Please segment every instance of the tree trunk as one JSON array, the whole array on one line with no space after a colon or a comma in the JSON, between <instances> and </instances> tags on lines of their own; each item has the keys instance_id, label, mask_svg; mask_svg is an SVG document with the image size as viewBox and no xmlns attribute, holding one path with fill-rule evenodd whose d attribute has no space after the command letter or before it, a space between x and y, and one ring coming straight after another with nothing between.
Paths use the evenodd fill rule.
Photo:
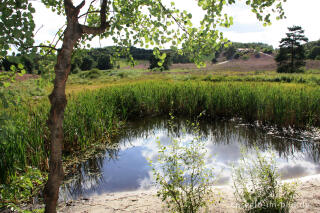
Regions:
<instances>
[{"instance_id":1,"label":"tree trunk","mask_svg":"<svg viewBox=\"0 0 320 213\"><path fill-rule=\"evenodd\" d=\"M64 34L63 44L61 49L59 50L55 67L55 72L54 89L49 97L51 105L51 108L48 121L48 125L51 133L50 140L50 150L49 173L48 180L45 186L44 192L45 212L50 213L55 213L58 199L59 197L59 188L64 176L62 161L63 129L64 112L67 102L65 91L66 83L71 66L71 57L75 45L81 36L81 30L78 23L68 19L68 24Z\"/></svg>"},{"instance_id":2,"label":"tree trunk","mask_svg":"<svg viewBox=\"0 0 320 213\"><path fill-rule=\"evenodd\" d=\"M73 5L72 0L64 0L65 11L67 18L67 27L64 32L62 48L58 51L57 62L54 69L55 73L54 89L53 90L49 97L51 106L48 122L48 126L51 134L50 139L50 148L49 171L48 181L45 186L44 191L45 213L55 213L59 195L59 188L64 176L62 161L63 129L64 112L67 102L65 91L66 83L71 67L71 59L74 47L84 33L89 34L96 35L104 32L109 25L109 22L106 22L106 18L107 0L103 0L101 4L100 17L100 27L90 27L79 24L78 17L80 10L85 4L85 0L84 0L76 7Z\"/></svg>"}]
</instances>

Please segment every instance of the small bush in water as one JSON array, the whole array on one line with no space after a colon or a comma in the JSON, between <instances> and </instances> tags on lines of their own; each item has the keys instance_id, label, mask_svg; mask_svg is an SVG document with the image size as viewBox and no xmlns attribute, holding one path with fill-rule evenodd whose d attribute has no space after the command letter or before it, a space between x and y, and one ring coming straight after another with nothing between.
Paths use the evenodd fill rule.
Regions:
<instances>
[{"instance_id":1,"label":"small bush in water","mask_svg":"<svg viewBox=\"0 0 320 213\"><path fill-rule=\"evenodd\" d=\"M241 160L237 168L233 167L233 182L235 190L235 195L237 203L245 212L256 213L285 213L289 212L290 206L295 202L297 194L296 191L296 183L287 183L281 184L280 177L276 163L274 153L268 156L260 153L258 149L255 150L256 158L248 155L247 151L243 151Z\"/></svg>"},{"instance_id":2,"label":"small bush in water","mask_svg":"<svg viewBox=\"0 0 320 213\"><path fill-rule=\"evenodd\" d=\"M200 140L198 123L191 124L193 130L193 134L197 136L191 140L186 142L179 139L171 139L170 145L163 146L158 140L158 147L159 149L157 162L153 163L150 161L157 186L160 186L157 194L168 206L173 212L190 213L199 212L202 207L206 207L209 202L209 198L212 198L212 187L213 177L212 168L207 168L205 165L205 159L207 155L206 151L205 142ZM172 121L168 124L172 129Z\"/></svg>"}]
</instances>

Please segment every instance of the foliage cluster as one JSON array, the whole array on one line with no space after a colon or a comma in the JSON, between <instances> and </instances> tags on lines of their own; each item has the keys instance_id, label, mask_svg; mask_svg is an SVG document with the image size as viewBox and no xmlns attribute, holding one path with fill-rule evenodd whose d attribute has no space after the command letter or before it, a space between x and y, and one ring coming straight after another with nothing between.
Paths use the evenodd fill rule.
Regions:
<instances>
[{"instance_id":1,"label":"foliage cluster","mask_svg":"<svg viewBox=\"0 0 320 213\"><path fill-rule=\"evenodd\" d=\"M306 53L308 59L317 60L317 56L320 60L320 40L316 40L318 41L313 41L307 42L307 43L303 45L305 49Z\"/></svg>"},{"instance_id":2,"label":"foliage cluster","mask_svg":"<svg viewBox=\"0 0 320 213\"><path fill-rule=\"evenodd\" d=\"M84 72L80 73L80 77L83 78L95 79L100 77L101 75L101 71L99 69L95 68L87 72Z\"/></svg>"},{"instance_id":3,"label":"foliage cluster","mask_svg":"<svg viewBox=\"0 0 320 213\"><path fill-rule=\"evenodd\" d=\"M170 53L163 53L163 54L159 56L151 55L150 58L149 63L150 61L149 68L149 69L156 70L164 71L165 70L169 70L172 63L172 59Z\"/></svg>"},{"instance_id":4,"label":"foliage cluster","mask_svg":"<svg viewBox=\"0 0 320 213\"><path fill-rule=\"evenodd\" d=\"M290 208L297 198L296 185L295 183L287 183L281 184L280 176L274 154L272 151L268 151L268 155L262 153L256 148L253 156L246 150L242 151L242 156L239 165L235 165L233 169L233 182L235 190L235 194L236 200L240 207L242 209L246 212L255 213L265 213L274 212L289 213Z\"/></svg>"},{"instance_id":5,"label":"foliage cluster","mask_svg":"<svg viewBox=\"0 0 320 213\"><path fill-rule=\"evenodd\" d=\"M18 204L23 203L30 202L30 198L37 196L39 194L46 179L46 177L39 169L31 167L26 167L25 170L21 171L16 175L12 177L10 184L0 184L0 210L5 207L14 210L19 209Z\"/></svg>"},{"instance_id":6,"label":"foliage cluster","mask_svg":"<svg viewBox=\"0 0 320 213\"><path fill-rule=\"evenodd\" d=\"M75 74L79 72L80 70L83 71L87 71L96 68L100 70L106 70L113 69L114 65L114 63L111 58L112 57L110 51L111 50L107 47L108 48L96 48L89 50L84 49L75 51L75 52L72 57L71 66L71 72Z\"/></svg>"},{"instance_id":7,"label":"foliage cluster","mask_svg":"<svg viewBox=\"0 0 320 213\"><path fill-rule=\"evenodd\" d=\"M42 56L39 54L19 54L15 55L9 56L3 58L0 62L0 71L7 71L2 73L10 76L10 72L25 74L25 73L42 75L46 78L53 74L52 73L53 68L55 61L55 57L51 55L46 56ZM2 81L1 78L0 81Z\"/></svg>"},{"instance_id":8,"label":"foliage cluster","mask_svg":"<svg viewBox=\"0 0 320 213\"><path fill-rule=\"evenodd\" d=\"M48 74L48 72L53 70L53 65L51 65L55 62L55 58L52 56L42 56L39 54L32 53L34 54L20 54L4 57L3 60L0 60L0 70L7 71L11 71L12 67L13 66L17 68L22 65L24 70L27 72L25 73L34 74ZM50 69L48 69L48 66L50 66Z\"/></svg>"},{"instance_id":9,"label":"foliage cluster","mask_svg":"<svg viewBox=\"0 0 320 213\"><path fill-rule=\"evenodd\" d=\"M236 46L233 42L233 44L226 48L223 48L216 53L214 58L212 60L213 63L216 63L217 57L219 57L221 55L227 59L227 60L236 59L240 59L247 60L251 57L249 56L253 56L256 58L260 58L260 52L262 52L266 54L273 54L273 48L266 48L268 47L261 49L258 44L258 46L253 45L244 45L246 44L241 45L241 43L236 43ZM264 46L264 44L261 44L261 46ZM242 47L247 47L248 46L248 48L244 48ZM241 47L243 48L238 48ZM251 48L254 47L256 48Z\"/></svg>"},{"instance_id":10,"label":"foliage cluster","mask_svg":"<svg viewBox=\"0 0 320 213\"><path fill-rule=\"evenodd\" d=\"M206 142L202 140L199 128L199 124L197 121L190 124L192 129L191 131L194 137L191 141L182 141L181 136L178 138L171 138L171 141L169 145L162 145L161 141L157 141L158 147L158 158L156 162L149 160L155 179L156 184L159 188L157 194L161 199L167 203L168 208L174 212L185 213L193 213L198 212L209 204L209 200L213 198L212 186L214 181L213 168L206 167L205 162L207 155ZM174 125L173 126L174 116L170 114L171 118L169 122L169 128L173 131Z\"/></svg>"},{"instance_id":11,"label":"foliage cluster","mask_svg":"<svg viewBox=\"0 0 320 213\"><path fill-rule=\"evenodd\" d=\"M214 56L211 62L216 63L217 58L221 55L227 59L227 60L243 58L243 57L247 58L247 56L252 55L253 55L258 58L261 55L258 53L262 52L270 55L273 54L274 50L272 46L267 44L261 43L248 43L232 42L232 44L227 47L221 47L215 54L215 58Z\"/></svg>"},{"instance_id":12,"label":"foliage cluster","mask_svg":"<svg viewBox=\"0 0 320 213\"><path fill-rule=\"evenodd\" d=\"M272 54L273 50L274 50L272 45L270 45L263 43L259 42L255 43L256 42L250 43L244 43L236 42L232 42L232 45L237 49L241 48L244 49L251 49L258 50L267 54Z\"/></svg>"}]
</instances>

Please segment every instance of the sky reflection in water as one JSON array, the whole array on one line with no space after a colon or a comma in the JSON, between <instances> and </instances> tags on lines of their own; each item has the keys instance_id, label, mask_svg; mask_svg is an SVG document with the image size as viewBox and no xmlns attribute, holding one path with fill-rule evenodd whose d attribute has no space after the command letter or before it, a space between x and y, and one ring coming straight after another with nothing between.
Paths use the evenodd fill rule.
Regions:
<instances>
[{"instance_id":1,"label":"sky reflection in water","mask_svg":"<svg viewBox=\"0 0 320 213\"><path fill-rule=\"evenodd\" d=\"M87 161L79 165L78 171L73 180L61 187L60 199L65 200L73 199L111 192L132 191L142 189L149 189L152 185L152 174L147 159L157 160L157 145L155 141L160 140L162 144L169 144L172 136L173 138L181 137L183 141L192 139L192 135L188 133L183 135L181 130L186 128L186 120L178 120L176 123L177 126L174 132L169 132L167 120L153 118L128 124L124 134L114 141L116 145L112 146L108 149L99 157ZM231 164L237 162L241 156L241 147L247 147L249 151L253 149L254 144L264 151L270 148L277 154L277 160L283 179L294 178L320 173L319 156L320 147L318 143L313 143L312 139L295 137L286 138L267 134L268 133L259 129L238 124L234 122L228 122L220 121L218 122L201 124L201 131L204 135L203 140L207 141L208 152L212 157L206 160L208 165L214 167L220 178L217 185L229 184L231 180Z\"/></svg>"}]
</instances>

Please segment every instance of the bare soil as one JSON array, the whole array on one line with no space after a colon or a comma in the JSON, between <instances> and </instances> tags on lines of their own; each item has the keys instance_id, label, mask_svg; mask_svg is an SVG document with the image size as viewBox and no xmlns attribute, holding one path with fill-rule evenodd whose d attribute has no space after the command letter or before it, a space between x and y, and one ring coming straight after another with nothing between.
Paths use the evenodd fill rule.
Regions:
<instances>
[{"instance_id":1,"label":"bare soil","mask_svg":"<svg viewBox=\"0 0 320 213\"><path fill-rule=\"evenodd\" d=\"M130 192L112 193L99 195L89 198L82 199L66 203L60 204L59 212L68 213L97 213L102 212L106 213L119 212L156 212L168 212L168 210L164 203L156 195L156 191L152 190L147 191L138 191ZM296 204L292 207L291 212L298 213L320 213L320 175L315 175L313 176L305 177L298 180L299 185L298 188L299 195ZM216 187L214 197L221 198L216 200L216 202L208 207L207 212L227 213L239 212L240 210L236 204L233 194L233 188L230 186L223 186L221 187ZM206 212L204 208L202 212Z\"/></svg>"},{"instance_id":2,"label":"bare soil","mask_svg":"<svg viewBox=\"0 0 320 213\"><path fill-rule=\"evenodd\" d=\"M16 76L16 80L21 81L23 81L31 79L35 79L39 78L39 75L31 74L24 74L23 76L19 76L19 75Z\"/></svg>"},{"instance_id":3,"label":"bare soil","mask_svg":"<svg viewBox=\"0 0 320 213\"><path fill-rule=\"evenodd\" d=\"M186 72L184 73L190 73L190 71L232 71L242 72L255 71L272 71L276 70L277 66L273 56L265 54L260 54L260 58L256 58L253 54L248 60L239 59L235 59L228 61L220 62L216 64L208 63L205 68L197 68L196 64L191 63L181 64L174 64L171 66L171 70L178 69ZM320 60L306 60L306 69L320 69Z\"/></svg>"}]
</instances>

